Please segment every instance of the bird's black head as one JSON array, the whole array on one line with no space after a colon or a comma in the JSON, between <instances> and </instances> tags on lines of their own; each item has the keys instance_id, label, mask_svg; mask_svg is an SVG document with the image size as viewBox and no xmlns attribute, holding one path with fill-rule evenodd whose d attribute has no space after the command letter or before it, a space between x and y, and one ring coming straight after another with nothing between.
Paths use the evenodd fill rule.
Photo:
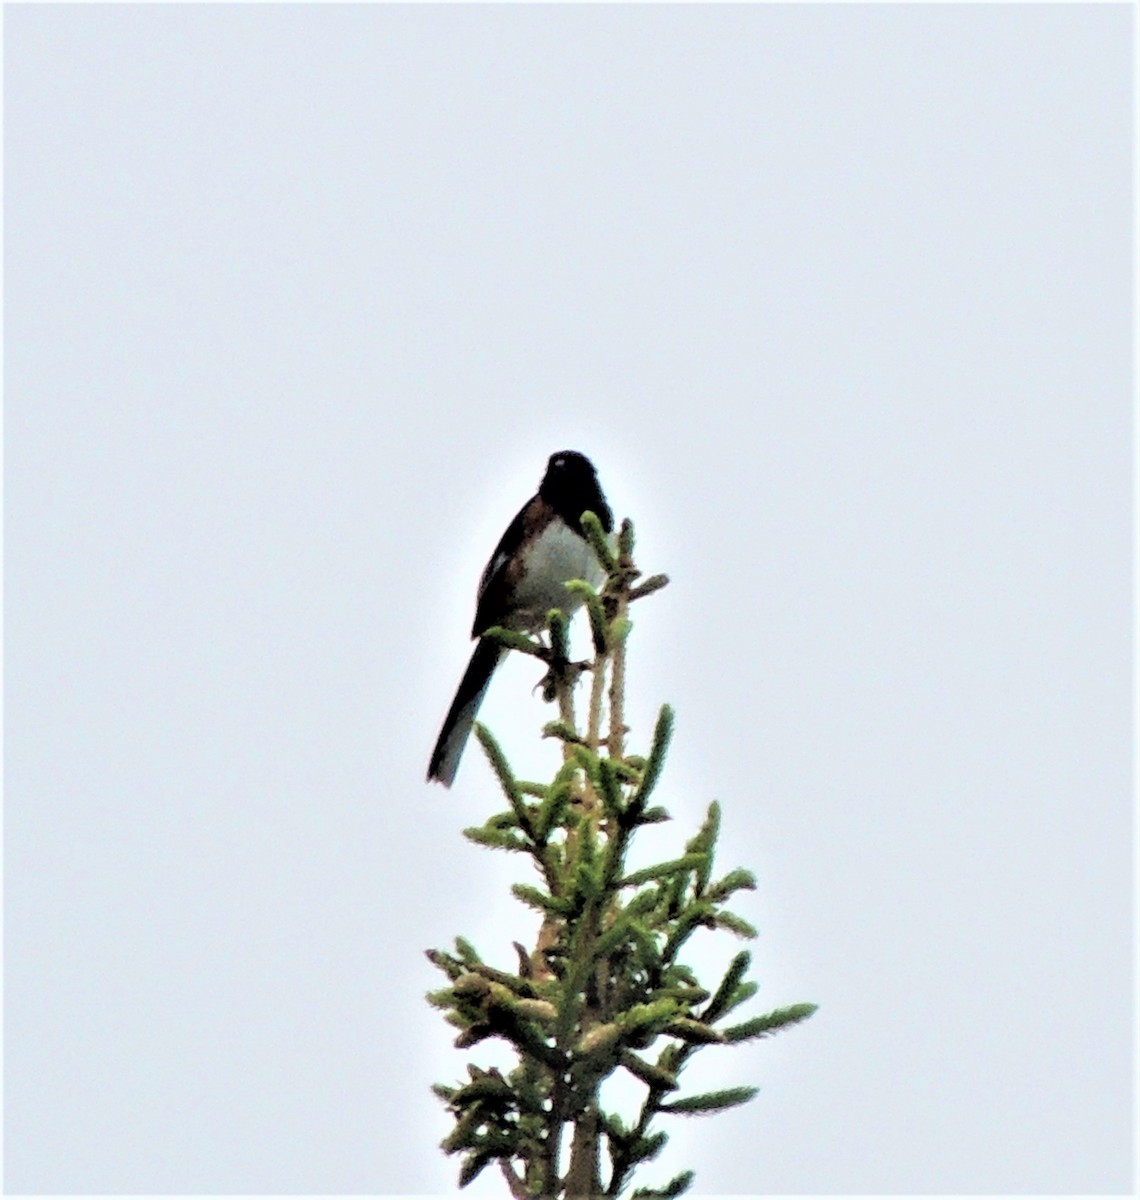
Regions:
<instances>
[{"instance_id":1,"label":"bird's black head","mask_svg":"<svg viewBox=\"0 0 1140 1200\"><path fill-rule=\"evenodd\" d=\"M577 532L581 533L580 516L587 510L596 514L605 532L612 532L614 518L602 492L593 465L587 457L575 451L565 450L551 455L538 494Z\"/></svg>"}]
</instances>

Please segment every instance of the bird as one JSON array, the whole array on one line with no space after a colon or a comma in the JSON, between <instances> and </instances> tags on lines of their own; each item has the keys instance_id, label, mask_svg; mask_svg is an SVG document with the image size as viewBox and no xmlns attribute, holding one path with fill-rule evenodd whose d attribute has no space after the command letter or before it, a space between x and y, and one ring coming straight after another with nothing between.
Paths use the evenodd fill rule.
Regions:
<instances>
[{"instance_id":1,"label":"bird","mask_svg":"<svg viewBox=\"0 0 1140 1200\"><path fill-rule=\"evenodd\" d=\"M508 526L487 563L478 585L475 616L471 637L478 640L443 724L429 762L427 779L450 787L478 710L495 671L508 652L499 642L482 636L492 625L531 634L543 626L552 607L569 614L581 604L581 598L565 588L566 581L583 578L597 587L605 575L581 523L584 512L594 512L607 536L613 532L613 517L591 461L579 451L563 450L550 455L538 492L525 503Z\"/></svg>"}]
</instances>

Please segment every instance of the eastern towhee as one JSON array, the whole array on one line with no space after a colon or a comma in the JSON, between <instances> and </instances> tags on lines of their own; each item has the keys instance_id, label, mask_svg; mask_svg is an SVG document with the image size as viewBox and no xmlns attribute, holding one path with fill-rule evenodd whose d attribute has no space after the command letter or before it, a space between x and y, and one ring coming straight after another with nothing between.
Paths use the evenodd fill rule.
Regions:
<instances>
[{"instance_id":1,"label":"eastern towhee","mask_svg":"<svg viewBox=\"0 0 1140 1200\"><path fill-rule=\"evenodd\" d=\"M480 635L495 625L522 632L534 632L543 626L551 607L571 613L582 601L563 586L571 579L585 579L597 586L603 579L603 570L582 529L581 517L587 510L595 513L607 535L613 530L613 519L591 462L577 451L561 451L551 456L537 493L522 507L501 538L482 575L478 589L476 613L471 637L479 639L443 724L429 764L427 778L451 786L477 711L495 671L508 649Z\"/></svg>"}]
</instances>

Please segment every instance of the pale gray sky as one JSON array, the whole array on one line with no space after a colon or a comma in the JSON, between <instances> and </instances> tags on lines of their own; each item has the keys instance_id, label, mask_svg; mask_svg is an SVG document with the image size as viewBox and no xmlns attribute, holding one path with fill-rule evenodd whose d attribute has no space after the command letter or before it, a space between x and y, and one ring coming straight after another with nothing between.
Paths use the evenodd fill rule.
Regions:
<instances>
[{"instance_id":1,"label":"pale gray sky","mask_svg":"<svg viewBox=\"0 0 1140 1200\"><path fill-rule=\"evenodd\" d=\"M518 869L459 838L497 802L489 771L472 748L451 793L422 783L428 752L467 655L475 582L495 540L557 448L589 452L616 511L638 521L643 566L674 580L639 612L631 656L631 724L642 743L662 700L677 708L677 734L661 795L679 819L654 842L671 854L715 795L725 807L724 864L757 870L756 1010L811 999L821 1010L805 1027L718 1060L707 1080L760 1084L759 1100L729 1116L682 1124L647 1184L693 1165L699 1192L1116 1192L1132 1186L1131 651L1131 13L1127 5L606 7L10 6L5 9L6 442L5 1183L23 1192L447 1192L457 1169L435 1147L448 1122L428 1089L467 1062L421 994L438 983L421 952L465 932L503 963L534 924L505 894ZM514 662L497 677L484 712L528 775L552 762L531 665ZM737 946L710 938L705 962L724 963Z\"/></svg>"}]
</instances>

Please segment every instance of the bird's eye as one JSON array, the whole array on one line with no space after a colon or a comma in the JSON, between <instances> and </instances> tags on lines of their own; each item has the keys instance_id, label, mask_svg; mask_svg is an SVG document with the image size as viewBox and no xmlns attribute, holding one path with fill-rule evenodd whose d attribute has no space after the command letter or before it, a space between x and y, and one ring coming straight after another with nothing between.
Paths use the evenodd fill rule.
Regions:
<instances>
[{"instance_id":1,"label":"bird's eye","mask_svg":"<svg viewBox=\"0 0 1140 1200\"><path fill-rule=\"evenodd\" d=\"M555 467L561 467L565 466L566 462L564 456L556 456L551 463Z\"/></svg>"}]
</instances>

